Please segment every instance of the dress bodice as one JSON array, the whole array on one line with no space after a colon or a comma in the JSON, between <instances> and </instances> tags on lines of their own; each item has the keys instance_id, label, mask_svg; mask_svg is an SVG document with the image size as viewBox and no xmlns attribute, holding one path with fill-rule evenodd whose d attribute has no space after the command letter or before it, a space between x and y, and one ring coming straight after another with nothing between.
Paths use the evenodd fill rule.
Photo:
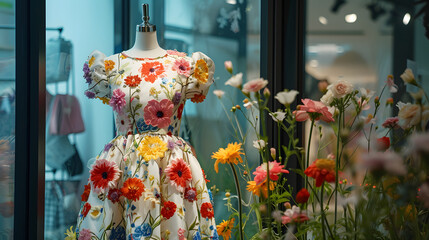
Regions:
<instances>
[{"instance_id":1,"label":"dress bodice","mask_svg":"<svg viewBox=\"0 0 429 240\"><path fill-rule=\"evenodd\" d=\"M190 57L184 53L168 50L166 55L158 58L133 58L121 53L107 57L99 51L92 52L85 63L83 69L85 78L88 84L88 89L84 94L89 98L97 98L111 106L115 114L116 129L118 135L139 134L151 132L178 136L184 106L187 99L197 103L204 101L209 87L213 82L214 64L212 60L201 52L196 52Z\"/></svg>"}]
</instances>

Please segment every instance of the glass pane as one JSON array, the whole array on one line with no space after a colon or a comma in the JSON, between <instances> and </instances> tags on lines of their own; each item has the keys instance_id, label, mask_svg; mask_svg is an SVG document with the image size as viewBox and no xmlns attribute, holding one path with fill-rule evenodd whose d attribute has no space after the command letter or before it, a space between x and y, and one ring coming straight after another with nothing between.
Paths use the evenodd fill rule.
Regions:
<instances>
[{"instance_id":1,"label":"glass pane","mask_svg":"<svg viewBox=\"0 0 429 240\"><path fill-rule=\"evenodd\" d=\"M231 86L225 86L225 82L232 76L224 69L224 61L232 61L235 73L243 72L243 82L260 77L260 1L256 0L219 1L209 0L200 1L196 0L180 0L148 1L139 1L139 4L148 3L150 7L150 22L157 26L158 41L162 48L184 52L190 56L194 52L200 51L210 57L216 65L215 80L203 103L194 103L188 100L183 112L184 116L181 125L180 136L194 147L198 161L210 181L206 186L211 189L214 199L215 218L217 224L228 219L230 213L226 205L225 194L229 190L233 196L237 194L231 170L228 165L219 165L219 173L214 172L214 161L211 157L212 153L217 151L221 147L226 148L228 143L236 141L235 134L219 100L212 92L217 89L225 91L224 105L229 112L232 103L243 106L241 93ZM259 164L258 151L251 145L256 138L250 130L245 147L251 169ZM134 43L136 25L141 23L141 5L133 4L130 19L131 47ZM244 132L251 127L241 114L236 114ZM250 198L246 189L245 181L241 181L241 191L247 202ZM250 237L257 229L251 224L247 224L246 232ZM232 197L232 206L237 207L237 201ZM251 218L248 222L254 222Z\"/></svg>"},{"instance_id":2,"label":"glass pane","mask_svg":"<svg viewBox=\"0 0 429 240\"><path fill-rule=\"evenodd\" d=\"M9 0L2 0L0 3L0 190L0 239L13 239L14 224L14 178L15 156L15 91L16 93L15 83L15 1Z\"/></svg>"},{"instance_id":3,"label":"glass pane","mask_svg":"<svg viewBox=\"0 0 429 240\"><path fill-rule=\"evenodd\" d=\"M94 1L66 1L46 0L46 73L47 105L46 137L45 230L45 239L64 239L66 230L75 230L81 204L81 195L88 180L89 172L87 165L91 164L90 159L94 158L113 137L113 117L111 109L97 101L88 98L84 95L87 85L83 75L82 66L92 51L98 50L107 55L113 54L114 44L114 8L113 1L98 0Z\"/></svg>"}]
</instances>

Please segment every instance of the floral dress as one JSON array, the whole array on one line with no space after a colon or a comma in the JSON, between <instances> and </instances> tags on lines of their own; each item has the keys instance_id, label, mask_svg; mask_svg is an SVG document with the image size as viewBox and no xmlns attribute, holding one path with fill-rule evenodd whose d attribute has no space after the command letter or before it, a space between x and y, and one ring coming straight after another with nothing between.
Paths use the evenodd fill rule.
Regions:
<instances>
[{"instance_id":1,"label":"floral dress","mask_svg":"<svg viewBox=\"0 0 429 240\"><path fill-rule=\"evenodd\" d=\"M107 57L99 51L93 51L84 65L84 76L89 86L85 94L88 98L96 98L111 106L115 114L117 132L117 136L107 144L91 166L90 175L82 197L82 202L76 229L77 239L125 239L130 240L153 239L218 239L214 217L211 192L207 187L204 173L187 143L178 136L184 105L187 99L197 103L203 101L213 80L214 64L210 58L199 52L195 53L190 57L183 53L169 50L166 55L158 58L133 58L121 53Z\"/></svg>"}]
</instances>

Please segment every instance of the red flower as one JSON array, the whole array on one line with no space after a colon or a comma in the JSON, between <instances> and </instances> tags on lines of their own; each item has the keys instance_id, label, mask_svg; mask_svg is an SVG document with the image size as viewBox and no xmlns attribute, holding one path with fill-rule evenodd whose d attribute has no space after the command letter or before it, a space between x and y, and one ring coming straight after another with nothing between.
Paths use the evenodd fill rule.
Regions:
<instances>
[{"instance_id":1,"label":"red flower","mask_svg":"<svg viewBox=\"0 0 429 240\"><path fill-rule=\"evenodd\" d=\"M161 215L167 219L171 218L174 214L177 208L175 203L170 201L166 201L168 202L164 202L163 207L161 211Z\"/></svg>"},{"instance_id":2,"label":"red flower","mask_svg":"<svg viewBox=\"0 0 429 240\"><path fill-rule=\"evenodd\" d=\"M81 200L82 202L86 202L88 199L90 194L91 188L90 184L88 184L84 186L84 191L81 196Z\"/></svg>"},{"instance_id":3,"label":"red flower","mask_svg":"<svg viewBox=\"0 0 429 240\"><path fill-rule=\"evenodd\" d=\"M128 85L130 87L137 87L140 83L143 80L137 75L132 75L134 76L129 75L131 76L126 77L124 81L126 85Z\"/></svg>"},{"instance_id":4,"label":"red flower","mask_svg":"<svg viewBox=\"0 0 429 240\"><path fill-rule=\"evenodd\" d=\"M158 77L159 76L165 72L163 64L159 62L155 61L156 62L144 62L139 70L141 74L141 77L145 79L145 81L149 82L154 83L155 81Z\"/></svg>"},{"instance_id":5,"label":"red flower","mask_svg":"<svg viewBox=\"0 0 429 240\"><path fill-rule=\"evenodd\" d=\"M191 67L189 63L189 62L184 59L177 59L174 63L172 70L177 72L178 74L183 75L187 77L189 77L190 73Z\"/></svg>"},{"instance_id":6,"label":"red flower","mask_svg":"<svg viewBox=\"0 0 429 240\"><path fill-rule=\"evenodd\" d=\"M134 201L139 200L145 190L145 186L140 178L129 178L124 182L123 186L120 190L125 197L129 199Z\"/></svg>"},{"instance_id":7,"label":"red flower","mask_svg":"<svg viewBox=\"0 0 429 240\"><path fill-rule=\"evenodd\" d=\"M210 182L210 180L208 180L206 175L203 169L202 168L202 173L206 183Z\"/></svg>"},{"instance_id":8,"label":"red flower","mask_svg":"<svg viewBox=\"0 0 429 240\"><path fill-rule=\"evenodd\" d=\"M320 187L323 183L324 181L331 182L335 182L335 161L330 159L316 159L304 172L306 175L315 179L316 179L316 187Z\"/></svg>"},{"instance_id":9,"label":"red flower","mask_svg":"<svg viewBox=\"0 0 429 240\"><path fill-rule=\"evenodd\" d=\"M155 127L163 128L168 126L171 122L171 117L173 113L173 109L174 105L170 100L166 99L162 99L159 103L157 100L150 100L144 109L144 120L147 125L151 125Z\"/></svg>"},{"instance_id":10,"label":"red flower","mask_svg":"<svg viewBox=\"0 0 429 240\"><path fill-rule=\"evenodd\" d=\"M120 198L122 195L122 193L120 189L111 189L108 194L107 198L113 202L111 203L115 203L118 202Z\"/></svg>"},{"instance_id":11,"label":"red flower","mask_svg":"<svg viewBox=\"0 0 429 240\"><path fill-rule=\"evenodd\" d=\"M85 218L89 212L91 208L91 203L90 205L87 201L87 203L85 203L82 209L81 213L83 216Z\"/></svg>"},{"instance_id":12,"label":"red flower","mask_svg":"<svg viewBox=\"0 0 429 240\"><path fill-rule=\"evenodd\" d=\"M302 189L297 193L296 198L296 202L299 203L306 203L308 200L310 196L310 194L307 190L307 189L304 188Z\"/></svg>"},{"instance_id":13,"label":"red flower","mask_svg":"<svg viewBox=\"0 0 429 240\"><path fill-rule=\"evenodd\" d=\"M194 97L191 98L191 102L196 103L200 103L204 101L206 96L202 94L195 94Z\"/></svg>"},{"instance_id":14,"label":"red flower","mask_svg":"<svg viewBox=\"0 0 429 240\"><path fill-rule=\"evenodd\" d=\"M189 188L189 187L185 189L185 191L184 198L190 202L196 201L197 199L197 192L196 188Z\"/></svg>"},{"instance_id":15,"label":"red flower","mask_svg":"<svg viewBox=\"0 0 429 240\"><path fill-rule=\"evenodd\" d=\"M390 146L390 138L388 137L381 137L383 138L378 138L377 141L377 149L381 151L386 151Z\"/></svg>"},{"instance_id":16,"label":"red flower","mask_svg":"<svg viewBox=\"0 0 429 240\"><path fill-rule=\"evenodd\" d=\"M169 166L165 169L165 172L170 180L170 183L177 188L178 191L183 192L185 187L187 186L192 179L192 176L191 171L187 164L185 163L183 159L179 158L171 161Z\"/></svg>"},{"instance_id":17,"label":"red flower","mask_svg":"<svg viewBox=\"0 0 429 240\"><path fill-rule=\"evenodd\" d=\"M98 159L95 163L90 173L91 174L90 179L94 187L95 188L99 188L103 189L107 187L114 187L120 175L120 171L118 167L115 162L106 160L107 159Z\"/></svg>"},{"instance_id":18,"label":"red flower","mask_svg":"<svg viewBox=\"0 0 429 240\"><path fill-rule=\"evenodd\" d=\"M182 113L184 108L184 104L181 104L178 109L178 111L177 116L179 120L182 118Z\"/></svg>"},{"instance_id":19,"label":"red flower","mask_svg":"<svg viewBox=\"0 0 429 240\"><path fill-rule=\"evenodd\" d=\"M214 211L211 203L206 202L201 205L201 209L200 212L202 217L205 218L213 218L214 216Z\"/></svg>"}]
</instances>

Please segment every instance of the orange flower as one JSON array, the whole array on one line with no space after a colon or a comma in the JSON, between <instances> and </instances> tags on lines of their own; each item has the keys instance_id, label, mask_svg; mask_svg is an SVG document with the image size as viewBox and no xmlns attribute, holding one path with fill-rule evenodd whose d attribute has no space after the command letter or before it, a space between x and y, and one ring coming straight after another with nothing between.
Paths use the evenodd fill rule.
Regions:
<instances>
[{"instance_id":1,"label":"orange flower","mask_svg":"<svg viewBox=\"0 0 429 240\"><path fill-rule=\"evenodd\" d=\"M134 201L139 200L145 190L145 186L142 181L141 179L135 178L128 178L124 183L122 188L121 189L122 195L129 199Z\"/></svg>"},{"instance_id":2,"label":"orange flower","mask_svg":"<svg viewBox=\"0 0 429 240\"><path fill-rule=\"evenodd\" d=\"M323 183L324 181L331 182L335 182L335 161L330 159L316 159L304 172L306 175L315 179L316 179L316 187L320 187Z\"/></svg>"},{"instance_id":3,"label":"orange flower","mask_svg":"<svg viewBox=\"0 0 429 240\"><path fill-rule=\"evenodd\" d=\"M260 196L261 191L266 199L268 196L268 192L267 183L266 179L265 181L258 185L257 185L255 181L248 181L247 190L255 195ZM273 191L276 185L276 182L270 181L270 190Z\"/></svg>"},{"instance_id":4,"label":"orange flower","mask_svg":"<svg viewBox=\"0 0 429 240\"><path fill-rule=\"evenodd\" d=\"M168 201L163 203L163 208L161 210L161 215L167 219L171 218L174 214L176 210L177 207L175 203L170 201Z\"/></svg>"},{"instance_id":5,"label":"orange flower","mask_svg":"<svg viewBox=\"0 0 429 240\"><path fill-rule=\"evenodd\" d=\"M204 101L206 96L202 94L195 94L194 97L191 98L191 102L196 103L200 103Z\"/></svg>"},{"instance_id":6,"label":"orange flower","mask_svg":"<svg viewBox=\"0 0 429 240\"><path fill-rule=\"evenodd\" d=\"M102 104L109 104L110 99L109 99L105 97L95 97L99 99L104 103Z\"/></svg>"},{"instance_id":7,"label":"orange flower","mask_svg":"<svg viewBox=\"0 0 429 240\"><path fill-rule=\"evenodd\" d=\"M223 222L218 225L217 226L217 231L219 235L223 237L224 240L229 240L229 239L231 236L231 232L234 225L235 218L233 218L227 221L223 220Z\"/></svg>"},{"instance_id":8,"label":"orange flower","mask_svg":"<svg viewBox=\"0 0 429 240\"><path fill-rule=\"evenodd\" d=\"M129 75L131 76L126 77L124 81L126 85L128 85L130 87L137 87L140 83L143 80L137 75L132 75L134 76Z\"/></svg>"},{"instance_id":9,"label":"orange flower","mask_svg":"<svg viewBox=\"0 0 429 240\"><path fill-rule=\"evenodd\" d=\"M165 70L163 64L159 62L155 61L156 62L144 62L139 70L141 74L141 77L144 78L145 81L149 82L154 83L157 78L165 72Z\"/></svg>"},{"instance_id":10,"label":"orange flower","mask_svg":"<svg viewBox=\"0 0 429 240\"><path fill-rule=\"evenodd\" d=\"M207 83L208 77L208 67L206 61L202 59L198 59L195 65L194 76L198 81L198 82L203 84Z\"/></svg>"},{"instance_id":11,"label":"orange flower","mask_svg":"<svg viewBox=\"0 0 429 240\"><path fill-rule=\"evenodd\" d=\"M241 152L241 148L242 144L240 143L229 143L227 148L220 148L217 152L212 154L212 159L216 159L216 161L214 165L215 170L218 174L218 164L220 163L224 164L229 163L238 164L238 162L242 162L242 159L240 155L245 155L243 154L245 153Z\"/></svg>"},{"instance_id":12,"label":"orange flower","mask_svg":"<svg viewBox=\"0 0 429 240\"><path fill-rule=\"evenodd\" d=\"M114 68L115 62L111 60L105 60L104 63L106 72L108 72Z\"/></svg>"}]
</instances>

